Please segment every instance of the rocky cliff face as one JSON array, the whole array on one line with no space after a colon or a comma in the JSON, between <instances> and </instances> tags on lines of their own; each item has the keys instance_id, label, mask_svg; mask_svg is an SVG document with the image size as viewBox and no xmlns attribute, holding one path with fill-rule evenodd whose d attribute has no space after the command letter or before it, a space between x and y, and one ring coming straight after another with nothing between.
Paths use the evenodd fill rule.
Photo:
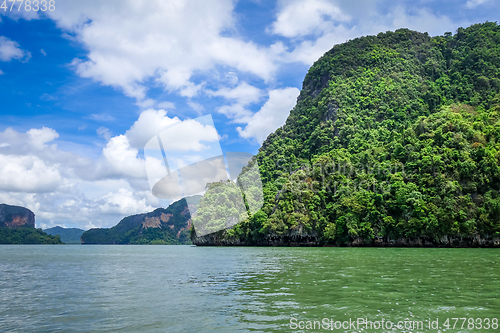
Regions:
<instances>
[{"instance_id":1,"label":"rocky cliff face","mask_svg":"<svg viewBox=\"0 0 500 333\"><path fill-rule=\"evenodd\" d=\"M185 199L172 203L167 209L159 208L152 212L130 216L123 219L115 226L111 228L99 228L91 229L82 234L81 239L81 244L184 244L189 243L189 233L191 226L191 220L189 208Z\"/></svg>"},{"instance_id":2,"label":"rocky cliff face","mask_svg":"<svg viewBox=\"0 0 500 333\"><path fill-rule=\"evenodd\" d=\"M17 228L24 226L35 228L35 214L30 210L26 208L17 206L13 206L4 204L0 204L0 227L4 227Z\"/></svg>"},{"instance_id":3,"label":"rocky cliff face","mask_svg":"<svg viewBox=\"0 0 500 333\"><path fill-rule=\"evenodd\" d=\"M500 248L500 238L489 236L482 237L478 236L474 237L451 237L445 236L438 239L420 238L422 237L392 239L384 237L377 237L372 240L367 240L360 238L356 238L350 242L340 245L347 247L431 247L454 248L468 248L472 247L477 248ZM246 240L235 237L231 238L224 237L222 233L214 233L198 237L194 236L192 239L193 244L199 246L298 246L303 247L326 246L336 246L332 244L323 244L316 233L311 234L303 232L292 231L284 235L270 234L258 242L254 243L250 243Z\"/></svg>"}]
</instances>

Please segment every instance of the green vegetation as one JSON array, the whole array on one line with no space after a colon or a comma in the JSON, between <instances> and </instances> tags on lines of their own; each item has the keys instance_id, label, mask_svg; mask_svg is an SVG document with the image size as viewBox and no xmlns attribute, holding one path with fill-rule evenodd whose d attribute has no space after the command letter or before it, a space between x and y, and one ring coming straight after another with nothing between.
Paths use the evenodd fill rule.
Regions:
<instances>
[{"instance_id":1,"label":"green vegetation","mask_svg":"<svg viewBox=\"0 0 500 333\"><path fill-rule=\"evenodd\" d=\"M248 218L247 208L243 199L242 192L236 184L230 181L218 182L208 184L206 193L200 200L196 216L193 219L192 237L195 229L198 235L208 234L231 227L241 220Z\"/></svg>"},{"instance_id":2,"label":"green vegetation","mask_svg":"<svg viewBox=\"0 0 500 333\"><path fill-rule=\"evenodd\" d=\"M81 229L75 228L64 228L57 226L52 228L46 229L43 231L47 233L47 234L55 236L55 235L59 235L61 239L61 241L65 243L66 244L81 244L81 239L80 241L81 235L86 231Z\"/></svg>"},{"instance_id":3,"label":"green vegetation","mask_svg":"<svg viewBox=\"0 0 500 333\"><path fill-rule=\"evenodd\" d=\"M186 200L183 199L173 203L166 209L159 208L150 213L130 216L123 219L115 226L109 229L103 228L95 229L91 229L83 233L81 237L82 244L140 244L144 245L149 244L153 245L164 244L169 244L173 245L182 244L190 244L190 213L187 206Z\"/></svg>"},{"instance_id":4,"label":"green vegetation","mask_svg":"<svg viewBox=\"0 0 500 333\"><path fill-rule=\"evenodd\" d=\"M435 244L444 238L492 239L500 234L500 25L488 22L435 37L405 29L359 38L334 47L311 67L304 81L300 96L285 125L267 138L255 158L259 165L264 187L264 206L259 211L230 230L218 233L221 239L235 239L246 244L265 244L266 239L296 234L316 237L319 244L349 244L360 241L370 244L377 240L421 239Z\"/></svg>"},{"instance_id":5,"label":"green vegetation","mask_svg":"<svg viewBox=\"0 0 500 333\"><path fill-rule=\"evenodd\" d=\"M0 244L63 244L59 236L55 236L49 235L40 229L36 229L28 226L25 226L18 228L0 227Z\"/></svg>"}]
</instances>

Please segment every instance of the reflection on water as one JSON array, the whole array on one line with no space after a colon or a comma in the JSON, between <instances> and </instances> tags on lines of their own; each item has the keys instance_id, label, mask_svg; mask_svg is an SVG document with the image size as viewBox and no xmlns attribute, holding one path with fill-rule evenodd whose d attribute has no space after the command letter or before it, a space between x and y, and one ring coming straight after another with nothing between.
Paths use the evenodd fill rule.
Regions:
<instances>
[{"instance_id":1,"label":"reflection on water","mask_svg":"<svg viewBox=\"0 0 500 333\"><path fill-rule=\"evenodd\" d=\"M494 249L400 249L378 248L205 248L190 246L17 246L1 245L0 250L0 331L46 331L98 332L107 331L138 332L179 332L290 331L290 319L320 321L324 318L342 321L362 317L374 321L424 320L440 318L440 325L447 317L500 318L499 251ZM350 332L354 330L335 330Z\"/></svg>"}]
</instances>

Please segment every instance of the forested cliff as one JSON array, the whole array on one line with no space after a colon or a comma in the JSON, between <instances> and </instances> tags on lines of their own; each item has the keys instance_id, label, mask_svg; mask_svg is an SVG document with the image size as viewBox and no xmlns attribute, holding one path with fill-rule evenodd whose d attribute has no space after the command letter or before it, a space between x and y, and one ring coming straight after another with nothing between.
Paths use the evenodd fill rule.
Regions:
<instances>
[{"instance_id":1,"label":"forested cliff","mask_svg":"<svg viewBox=\"0 0 500 333\"><path fill-rule=\"evenodd\" d=\"M59 236L51 236L41 230L35 228L35 214L30 210L24 207L4 204L0 204L0 244L62 244L61 240Z\"/></svg>"},{"instance_id":2,"label":"forested cliff","mask_svg":"<svg viewBox=\"0 0 500 333\"><path fill-rule=\"evenodd\" d=\"M258 162L264 188L264 206L256 213L231 229L201 237L192 232L193 243L201 245L358 245L499 246L500 227L500 27L497 23L487 22L436 37L405 29L355 39L332 48L309 69L299 97L285 124L266 139L254 160Z\"/></svg>"},{"instance_id":3,"label":"forested cliff","mask_svg":"<svg viewBox=\"0 0 500 333\"><path fill-rule=\"evenodd\" d=\"M189 233L191 226L191 220L189 208L185 198L173 203L166 208L159 208L149 213L133 215L123 218L116 226L109 228L94 228L84 232L81 236L81 244L134 244L163 245L167 244L174 245L190 243ZM198 198L196 195L191 198Z\"/></svg>"}]
</instances>

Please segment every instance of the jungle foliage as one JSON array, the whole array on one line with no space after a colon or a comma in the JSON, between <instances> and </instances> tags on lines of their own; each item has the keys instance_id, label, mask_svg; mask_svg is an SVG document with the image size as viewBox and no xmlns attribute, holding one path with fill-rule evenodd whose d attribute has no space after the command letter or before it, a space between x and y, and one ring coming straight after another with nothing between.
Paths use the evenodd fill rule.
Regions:
<instances>
[{"instance_id":1,"label":"jungle foliage","mask_svg":"<svg viewBox=\"0 0 500 333\"><path fill-rule=\"evenodd\" d=\"M264 187L264 207L230 230L220 233L222 237L235 237L255 245L269 235L285 235L295 230L318 236L321 243L346 244L358 238L370 241L378 237L389 239L420 237L433 241L443 237L495 237L500 235L500 24L487 22L436 37L405 29L355 39L334 47L317 61L306 75L298 101L284 125L269 136L256 155Z\"/></svg>"},{"instance_id":2,"label":"jungle foliage","mask_svg":"<svg viewBox=\"0 0 500 333\"><path fill-rule=\"evenodd\" d=\"M169 245L190 244L190 231L188 222L191 219L185 198L173 203L165 209L159 208L152 212L145 214L140 214L126 217L120 221L117 225L111 228L97 228L91 229L83 233L81 237L82 244L128 244L149 245ZM149 219L158 219L159 225L145 228L143 223ZM168 222L160 221L161 216L168 216Z\"/></svg>"},{"instance_id":3,"label":"jungle foliage","mask_svg":"<svg viewBox=\"0 0 500 333\"><path fill-rule=\"evenodd\" d=\"M0 227L0 244L63 244L61 240L59 235L53 236L46 233L40 229L33 228L33 227L24 226L19 228Z\"/></svg>"}]
</instances>

